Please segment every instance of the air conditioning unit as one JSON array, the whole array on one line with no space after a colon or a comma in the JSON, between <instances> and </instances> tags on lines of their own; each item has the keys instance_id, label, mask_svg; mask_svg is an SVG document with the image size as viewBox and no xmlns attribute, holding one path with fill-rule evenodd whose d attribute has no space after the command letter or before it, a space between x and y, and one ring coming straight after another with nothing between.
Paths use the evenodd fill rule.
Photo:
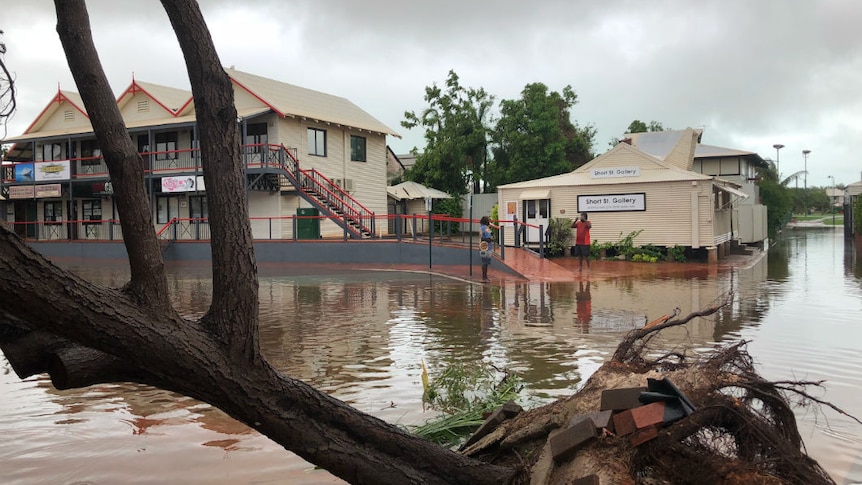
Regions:
<instances>
[{"instance_id":1,"label":"air conditioning unit","mask_svg":"<svg viewBox=\"0 0 862 485\"><path fill-rule=\"evenodd\" d=\"M339 187L344 191L350 193L354 190L354 179L349 179L333 178L332 180L333 184Z\"/></svg>"},{"instance_id":2,"label":"air conditioning unit","mask_svg":"<svg viewBox=\"0 0 862 485\"><path fill-rule=\"evenodd\" d=\"M349 193L352 193L354 189L354 180L352 179L344 179L343 181L343 185L341 185L342 189Z\"/></svg>"}]
</instances>

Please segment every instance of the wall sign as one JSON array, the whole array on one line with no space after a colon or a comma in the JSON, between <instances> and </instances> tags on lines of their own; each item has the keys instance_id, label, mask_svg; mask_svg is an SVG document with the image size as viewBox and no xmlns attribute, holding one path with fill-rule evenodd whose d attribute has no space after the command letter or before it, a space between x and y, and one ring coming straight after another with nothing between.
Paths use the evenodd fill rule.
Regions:
<instances>
[{"instance_id":1,"label":"wall sign","mask_svg":"<svg viewBox=\"0 0 862 485\"><path fill-rule=\"evenodd\" d=\"M632 177L636 177L640 176L640 166L632 166L630 167L620 167L598 168L592 169L590 172L591 178L595 179L600 178Z\"/></svg>"},{"instance_id":2,"label":"wall sign","mask_svg":"<svg viewBox=\"0 0 862 485\"><path fill-rule=\"evenodd\" d=\"M62 196L62 191L61 184L46 184L44 185L35 185L35 191L34 196L37 198L56 198Z\"/></svg>"},{"instance_id":3,"label":"wall sign","mask_svg":"<svg viewBox=\"0 0 862 485\"><path fill-rule=\"evenodd\" d=\"M35 181L41 181L70 180L70 161L66 160L61 161L35 162Z\"/></svg>"},{"instance_id":4,"label":"wall sign","mask_svg":"<svg viewBox=\"0 0 862 485\"><path fill-rule=\"evenodd\" d=\"M33 198L35 194L35 190L33 185L26 185L22 186L9 186L9 199L18 199Z\"/></svg>"},{"instance_id":5,"label":"wall sign","mask_svg":"<svg viewBox=\"0 0 862 485\"><path fill-rule=\"evenodd\" d=\"M578 195L578 212L613 212L636 211L646 211L645 197L645 193L632 193L628 194L611 194L589 195Z\"/></svg>"}]
</instances>

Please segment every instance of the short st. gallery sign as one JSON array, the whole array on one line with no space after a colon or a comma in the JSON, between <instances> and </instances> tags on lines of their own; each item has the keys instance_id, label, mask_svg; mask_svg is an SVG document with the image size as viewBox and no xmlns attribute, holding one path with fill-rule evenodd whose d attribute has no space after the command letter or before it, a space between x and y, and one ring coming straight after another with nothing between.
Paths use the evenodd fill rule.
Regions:
<instances>
[{"instance_id":1,"label":"short st. gallery sign","mask_svg":"<svg viewBox=\"0 0 862 485\"><path fill-rule=\"evenodd\" d=\"M642 211L646 211L645 197L645 193L632 193L628 194L615 194L581 195L578 196L578 212L601 212Z\"/></svg>"}]
</instances>

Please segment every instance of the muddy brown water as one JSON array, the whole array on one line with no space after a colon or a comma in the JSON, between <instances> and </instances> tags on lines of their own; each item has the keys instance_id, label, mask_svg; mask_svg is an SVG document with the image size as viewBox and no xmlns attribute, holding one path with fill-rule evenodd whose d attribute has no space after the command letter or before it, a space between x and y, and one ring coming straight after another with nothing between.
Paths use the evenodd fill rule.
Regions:
<instances>
[{"instance_id":1,"label":"muddy brown water","mask_svg":"<svg viewBox=\"0 0 862 485\"><path fill-rule=\"evenodd\" d=\"M735 302L715 316L666 333L662 346L695 352L744 338L763 375L770 379L826 380L825 389L813 393L862 418L862 257L846 247L840 229L791 230L761 260L734 267L687 264L602 266L580 281L528 283L502 280L492 285L475 285L461 279L415 273L292 266L261 266L262 343L265 354L279 369L382 419L403 425L420 424L434 415L422 409L421 363L423 359L431 374L455 362L485 361L519 372L525 380L524 404L537 405L575 391L609 357L623 333L678 307L684 312L700 309L731 291ZM178 483L189 484L342 483L204 403L156 389L132 384L106 385L58 392L43 375L20 381L3 359L0 368L0 484L55 484ZM862 482L862 426L828 409L799 408L797 416L807 449L841 484ZM177 304L186 314L200 313L208 306L211 290L208 268L194 265L170 266L170 280ZM64 265L95 282L119 286L129 277L124 265L64 261Z\"/></svg>"}]
</instances>

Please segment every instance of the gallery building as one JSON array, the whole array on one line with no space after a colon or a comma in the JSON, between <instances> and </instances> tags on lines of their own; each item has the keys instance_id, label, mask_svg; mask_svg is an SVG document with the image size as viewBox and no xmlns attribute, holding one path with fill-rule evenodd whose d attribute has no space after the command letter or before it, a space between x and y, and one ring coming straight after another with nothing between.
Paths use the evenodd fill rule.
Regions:
<instances>
[{"instance_id":1,"label":"gallery building","mask_svg":"<svg viewBox=\"0 0 862 485\"><path fill-rule=\"evenodd\" d=\"M510 222L518 221L514 228L526 223L526 230L519 235L513 230L504 230L505 244L512 245L520 235L529 244L539 242L540 232L547 228L551 218L574 218L581 212L587 212L593 225L591 231L592 241L614 242L631 233L641 231L634 241L635 245L653 245L663 247L682 247L706 251L710 262L729 254L732 242L740 243L744 232L740 217L740 208L745 200L757 196L743 189L754 190L754 162L739 154L723 153L714 156L706 150L694 165L702 131L689 128L677 131L631 135L607 152L570 173L497 187L500 218ZM762 241L766 236L765 206L758 205L757 234L745 236L753 242ZM729 159L736 159L737 167L731 171Z\"/></svg>"}]
</instances>

